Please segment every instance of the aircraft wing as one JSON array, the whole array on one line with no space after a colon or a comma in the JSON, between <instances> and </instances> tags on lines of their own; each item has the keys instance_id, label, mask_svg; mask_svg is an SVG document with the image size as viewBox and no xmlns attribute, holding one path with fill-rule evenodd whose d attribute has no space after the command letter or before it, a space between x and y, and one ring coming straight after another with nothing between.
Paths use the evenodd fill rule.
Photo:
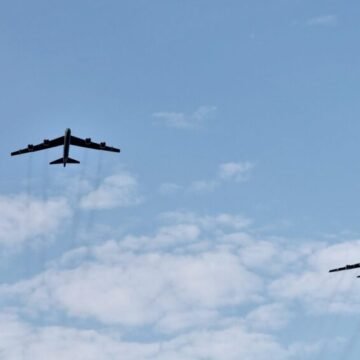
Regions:
<instances>
[{"instance_id":1,"label":"aircraft wing","mask_svg":"<svg viewBox=\"0 0 360 360\"><path fill-rule=\"evenodd\" d=\"M108 146L107 146L105 142L98 143L92 142L90 138L84 139L78 138L74 136L71 136L71 140L70 141L71 145L98 150L101 150L113 152L120 152L120 149Z\"/></svg>"},{"instance_id":2,"label":"aircraft wing","mask_svg":"<svg viewBox=\"0 0 360 360\"><path fill-rule=\"evenodd\" d=\"M43 150L54 147L62 145L64 145L64 136L51 140L44 140L44 142L40 144L36 145L29 144L28 147L19 150L11 153L11 156L19 155L31 152Z\"/></svg>"},{"instance_id":3,"label":"aircraft wing","mask_svg":"<svg viewBox=\"0 0 360 360\"><path fill-rule=\"evenodd\" d=\"M356 263L358 264L348 265L347 265L343 267L330 270L328 271L331 272L336 272L341 271L354 269L356 268L360 268L360 263Z\"/></svg>"}]
</instances>

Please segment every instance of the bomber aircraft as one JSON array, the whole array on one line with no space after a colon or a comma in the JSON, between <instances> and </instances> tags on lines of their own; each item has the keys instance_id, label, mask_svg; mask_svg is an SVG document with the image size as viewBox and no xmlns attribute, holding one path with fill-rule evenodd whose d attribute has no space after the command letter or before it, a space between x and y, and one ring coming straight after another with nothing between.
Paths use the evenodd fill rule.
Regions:
<instances>
[{"instance_id":1,"label":"bomber aircraft","mask_svg":"<svg viewBox=\"0 0 360 360\"><path fill-rule=\"evenodd\" d=\"M348 265L347 265L343 267L332 269L328 271L330 272L336 272L340 271L349 270L353 269L360 268L360 263L356 263L358 264ZM357 278L360 278L360 276L357 276Z\"/></svg>"},{"instance_id":2,"label":"bomber aircraft","mask_svg":"<svg viewBox=\"0 0 360 360\"><path fill-rule=\"evenodd\" d=\"M80 162L76 160L69 157L69 153L70 145L73 145L86 148L120 153L120 149L108 146L103 142L98 143L92 142L91 138L82 139L71 135L71 131L68 127L65 131L64 136L59 137L52 140L45 139L41 144L35 145L30 144L25 148L11 153L11 156L19 155L36 151L44 150L50 148L59 146L63 146L63 157L53 161L49 164L63 164L64 168L68 164L79 164Z\"/></svg>"}]
</instances>

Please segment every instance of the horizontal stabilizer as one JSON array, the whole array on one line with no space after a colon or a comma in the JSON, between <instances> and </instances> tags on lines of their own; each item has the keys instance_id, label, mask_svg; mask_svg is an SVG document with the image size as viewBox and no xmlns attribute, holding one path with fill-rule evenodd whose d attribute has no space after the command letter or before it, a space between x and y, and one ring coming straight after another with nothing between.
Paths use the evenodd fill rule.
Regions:
<instances>
[{"instance_id":1,"label":"horizontal stabilizer","mask_svg":"<svg viewBox=\"0 0 360 360\"><path fill-rule=\"evenodd\" d=\"M64 158L60 158L60 159L55 160L49 163L53 165L54 164L64 164ZM77 160L70 158L68 158L66 162L68 164L78 164L81 163Z\"/></svg>"},{"instance_id":2,"label":"horizontal stabilizer","mask_svg":"<svg viewBox=\"0 0 360 360\"><path fill-rule=\"evenodd\" d=\"M61 158L56 160L55 160L49 163L50 164L63 164L64 160L65 159Z\"/></svg>"},{"instance_id":3,"label":"horizontal stabilizer","mask_svg":"<svg viewBox=\"0 0 360 360\"><path fill-rule=\"evenodd\" d=\"M80 161L70 158L68 158L67 161L67 163L72 164L80 164Z\"/></svg>"}]
</instances>

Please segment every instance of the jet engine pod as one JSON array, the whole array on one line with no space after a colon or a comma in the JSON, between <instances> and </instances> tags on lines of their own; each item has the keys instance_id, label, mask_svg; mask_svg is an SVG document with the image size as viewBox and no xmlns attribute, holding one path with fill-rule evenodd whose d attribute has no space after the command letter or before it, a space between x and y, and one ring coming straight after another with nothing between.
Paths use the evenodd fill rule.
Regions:
<instances>
[{"instance_id":1,"label":"jet engine pod","mask_svg":"<svg viewBox=\"0 0 360 360\"><path fill-rule=\"evenodd\" d=\"M101 142L100 145L101 148L105 148L106 146L106 142Z\"/></svg>"},{"instance_id":2,"label":"jet engine pod","mask_svg":"<svg viewBox=\"0 0 360 360\"><path fill-rule=\"evenodd\" d=\"M91 138L86 138L85 141L86 144L90 144L91 142Z\"/></svg>"},{"instance_id":3,"label":"jet engine pod","mask_svg":"<svg viewBox=\"0 0 360 360\"><path fill-rule=\"evenodd\" d=\"M34 149L34 145L32 144L28 144L28 149L29 151L33 151Z\"/></svg>"}]
</instances>

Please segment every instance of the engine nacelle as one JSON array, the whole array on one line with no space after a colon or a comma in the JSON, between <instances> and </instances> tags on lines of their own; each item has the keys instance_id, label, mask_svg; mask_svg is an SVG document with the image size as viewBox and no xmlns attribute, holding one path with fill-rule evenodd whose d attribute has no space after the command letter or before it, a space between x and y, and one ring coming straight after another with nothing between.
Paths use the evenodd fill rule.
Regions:
<instances>
[{"instance_id":1,"label":"engine nacelle","mask_svg":"<svg viewBox=\"0 0 360 360\"><path fill-rule=\"evenodd\" d=\"M45 146L49 146L50 142L50 140L48 139L44 139L43 143Z\"/></svg>"},{"instance_id":2,"label":"engine nacelle","mask_svg":"<svg viewBox=\"0 0 360 360\"><path fill-rule=\"evenodd\" d=\"M86 138L85 141L86 144L90 144L91 142L91 138Z\"/></svg>"},{"instance_id":3,"label":"engine nacelle","mask_svg":"<svg viewBox=\"0 0 360 360\"><path fill-rule=\"evenodd\" d=\"M106 147L106 142L100 142L100 147L102 148Z\"/></svg>"},{"instance_id":4,"label":"engine nacelle","mask_svg":"<svg viewBox=\"0 0 360 360\"><path fill-rule=\"evenodd\" d=\"M33 151L34 149L34 145L32 144L28 144L28 149L29 151Z\"/></svg>"}]
</instances>

